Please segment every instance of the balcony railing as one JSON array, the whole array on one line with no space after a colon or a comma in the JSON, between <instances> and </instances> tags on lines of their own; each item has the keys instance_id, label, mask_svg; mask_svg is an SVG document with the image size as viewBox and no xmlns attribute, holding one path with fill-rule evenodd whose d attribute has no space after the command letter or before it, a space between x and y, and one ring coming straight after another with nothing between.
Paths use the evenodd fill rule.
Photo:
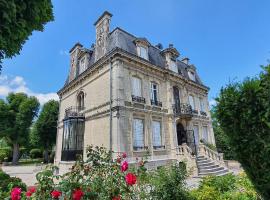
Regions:
<instances>
[{"instance_id":1,"label":"balcony railing","mask_svg":"<svg viewBox=\"0 0 270 200\"><path fill-rule=\"evenodd\" d=\"M193 113L192 108L190 104L180 103L182 104L176 105L174 103L173 107L173 111L176 116L187 116L191 117Z\"/></svg>"},{"instance_id":2,"label":"balcony railing","mask_svg":"<svg viewBox=\"0 0 270 200\"><path fill-rule=\"evenodd\" d=\"M151 105L162 107L162 102L155 100L151 100Z\"/></svg>"},{"instance_id":3,"label":"balcony railing","mask_svg":"<svg viewBox=\"0 0 270 200\"><path fill-rule=\"evenodd\" d=\"M78 106L74 106L67 108L65 111L65 118L74 117L84 117L84 113L82 112L84 109L84 107Z\"/></svg>"},{"instance_id":4,"label":"balcony railing","mask_svg":"<svg viewBox=\"0 0 270 200\"><path fill-rule=\"evenodd\" d=\"M145 103L145 98L143 97L132 95L132 101L135 102L141 103Z\"/></svg>"},{"instance_id":5,"label":"balcony railing","mask_svg":"<svg viewBox=\"0 0 270 200\"><path fill-rule=\"evenodd\" d=\"M83 150L62 150L61 159L61 161L76 161L79 157L83 155Z\"/></svg>"},{"instance_id":6,"label":"balcony railing","mask_svg":"<svg viewBox=\"0 0 270 200\"><path fill-rule=\"evenodd\" d=\"M148 150L148 146L133 146L133 150L136 151L141 151Z\"/></svg>"},{"instance_id":7,"label":"balcony railing","mask_svg":"<svg viewBox=\"0 0 270 200\"><path fill-rule=\"evenodd\" d=\"M198 110L192 109L192 113L195 115L198 115L199 111L198 113Z\"/></svg>"},{"instance_id":8,"label":"balcony railing","mask_svg":"<svg viewBox=\"0 0 270 200\"><path fill-rule=\"evenodd\" d=\"M207 116L207 113L204 111L200 111L200 114L203 116Z\"/></svg>"},{"instance_id":9,"label":"balcony railing","mask_svg":"<svg viewBox=\"0 0 270 200\"><path fill-rule=\"evenodd\" d=\"M153 149L156 150L160 150L165 149L165 145L155 146L154 144Z\"/></svg>"}]
</instances>

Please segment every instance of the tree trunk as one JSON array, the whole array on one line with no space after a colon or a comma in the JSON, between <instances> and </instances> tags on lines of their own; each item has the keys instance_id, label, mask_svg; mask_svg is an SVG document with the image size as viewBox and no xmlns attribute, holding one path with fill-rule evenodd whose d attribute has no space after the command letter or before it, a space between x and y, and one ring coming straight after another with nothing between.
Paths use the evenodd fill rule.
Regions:
<instances>
[{"instance_id":1,"label":"tree trunk","mask_svg":"<svg viewBox=\"0 0 270 200\"><path fill-rule=\"evenodd\" d=\"M13 154L12 161L12 165L17 165L18 164L19 156L19 145L16 141L14 144L13 142Z\"/></svg>"},{"instance_id":2,"label":"tree trunk","mask_svg":"<svg viewBox=\"0 0 270 200\"><path fill-rule=\"evenodd\" d=\"M44 162L47 163L48 163L49 159L48 149L46 148L45 147L44 154Z\"/></svg>"}]
</instances>

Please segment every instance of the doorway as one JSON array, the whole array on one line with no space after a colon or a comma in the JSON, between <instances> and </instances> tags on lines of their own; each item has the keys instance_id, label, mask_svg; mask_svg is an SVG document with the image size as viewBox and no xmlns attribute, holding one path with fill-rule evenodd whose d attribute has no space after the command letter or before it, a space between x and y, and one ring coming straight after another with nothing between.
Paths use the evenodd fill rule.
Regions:
<instances>
[{"instance_id":1,"label":"doorway","mask_svg":"<svg viewBox=\"0 0 270 200\"><path fill-rule=\"evenodd\" d=\"M177 136L178 146L182 145L183 143L187 143L187 135L183 125L181 125L183 124L179 122L177 125Z\"/></svg>"}]
</instances>

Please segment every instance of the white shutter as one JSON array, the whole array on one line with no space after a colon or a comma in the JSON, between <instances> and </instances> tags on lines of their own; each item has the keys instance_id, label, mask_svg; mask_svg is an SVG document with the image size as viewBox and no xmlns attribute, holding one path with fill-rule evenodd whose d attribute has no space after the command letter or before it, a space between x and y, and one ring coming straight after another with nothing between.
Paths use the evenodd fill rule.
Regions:
<instances>
[{"instance_id":1,"label":"white shutter","mask_svg":"<svg viewBox=\"0 0 270 200\"><path fill-rule=\"evenodd\" d=\"M132 83L132 91L133 95L141 97L142 96L141 93L141 80L139 78L135 77L133 77L132 80L133 80Z\"/></svg>"},{"instance_id":2,"label":"white shutter","mask_svg":"<svg viewBox=\"0 0 270 200\"><path fill-rule=\"evenodd\" d=\"M200 107L201 111L205 111L205 106L203 98L200 98L200 105L201 109Z\"/></svg>"},{"instance_id":3,"label":"white shutter","mask_svg":"<svg viewBox=\"0 0 270 200\"><path fill-rule=\"evenodd\" d=\"M135 147L143 147L144 145L144 127L143 120L139 119L134 119L133 124L133 131L134 129L133 138L134 142L133 143Z\"/></svg>"},{"instance_id":4,"label":"white shutter","mask_svg":"<svg viewBox=\"0 0 270 200\"><path fill-rule=\"evenodd\" d=\"M153 142L153 146L159 146L163 145L160 143L162 143L161 132L161 123L158 121L154 121L152 122L152 126Z\"/></svg>"},{"instance_id":5,"label":"white shutter","mask_svg":"<svg viewBox=\"0 0 270 200\"><path fill-rule=\"evenodd\" d=\"M195 109L194 99L193 96L189 95L189 102L193 110Z\"/></svg>"},{"instance_id":6,"label":"white shutter","mask_svg":"<svg viewBox=\"0 0 270 200\"><path fill-rule=\"evenodd\" d=\"M207 142L208 142L208 127L207 126L203 126L203 140Z\"/></svg>"}]
</instances>

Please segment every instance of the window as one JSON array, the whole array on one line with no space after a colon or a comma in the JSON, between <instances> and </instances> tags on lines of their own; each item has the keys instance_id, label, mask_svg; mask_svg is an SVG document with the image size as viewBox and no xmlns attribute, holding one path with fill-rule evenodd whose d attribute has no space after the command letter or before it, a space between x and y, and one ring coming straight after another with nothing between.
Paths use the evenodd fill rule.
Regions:
<instances>
[{"instance_id":1,"label":"window","mask_svg":"<svg viewBox=\"0 0 270 200\"><path fill-rule=\"evenodd\" d=\"M171 60L171 70L175 72L176 73L178 73L178 68L176 62L177 61Z\"/></svg>"},{"instance_id":2,"label":"window","mask_svg":"<svg viewBox=\"0 0 270 200\"><path fill-rule=\"evenodd\" d=\"M136 77L132 77L132 94L135 96L142 97L142 90L141 83L141 79L140 79Z\"/></svg>"},{"instance_id":3,"label":"window","mask_svg":"<svg viewBox=\"0 0 270 200\"><path fill-rule=\"evenodd\" d=\"M140 46L138 48L138 54L140 57L148 60L148 56L146 47Z\"/></svg>"},{"instance_id":4,"label":"window","mask_svg":"<svg viewBox=\"0 0 270 200\"><path fill-rule=\"evenodd\" d=\"M79 74L80 74L85 71L86 67L85 57L81 59L79 65Z\"/></svg>"},{"instance_id":5,"label":"window","mask_svg":"<svg viewBox=\"0 0 270 200\"><path fill-rule=\"evenodd\" d=\"M134 119L133 124L133 145L135 150L144 148L144 121L141 119Z\"/></svg>"},{"instance_id":6,"label":"window","mask_svg":"<svg viewBox=\"0 0 270 200\"><path fill-rule=\"evenodd\" d=\"M204 99L202 98L200 98L200 110L204 112L205 112L205 108Z\"/></svg>"},{"instance_id":7,"label":"window","mask_svg":"<svg viewBox=\"0 0 270 200\"><path fill-rule=\"evenodd\" d=\"M195 144L198 145L199 143L199 129L198 125L194 125L193 127L194 129L194 135L195 139L194 137L195 140Z\"/></svg>"},{"instance_id":8,"label":"window","mask_svg":"<svg viewBox=\"0 0 270 200\"><path fill-rule=\"evenodd\" d=\"M208 142L208 127L207 126L203 126L203 132L202 139L206 142Z\"/></svg>"},{"instance_id":9,"label":"window","mask_svg":"<svg viewBox=\"0 0 270 200\"><path fill-rule=\"evenodd\" d=\"M84 109L84 93L82 92L80 92L77 98L77 102L78 108L79 111Z\"/></svg>"},{"instance_id":10,"label":"window","mask_svg":"<svg viewBox=\"0 0 270 200\"><path fill-rule=\"evenodd\" d=\"M151 94L151 99L152 101L157 102L158 100L158 88L157 84L152 82L151 85L151 92L150 90Z\"/></svg>"},{"instance_id":11,"label":"window","mask_svg":"<svg viewBox=\"0 0 270 200\"><path fill-rule=\"evenodd\" d=\"M152 128L153 142L153 146L154 148L158 148L162 146L162 142L161 129L161 122L159 121L153 121L152 124Z\"/></svg>"},{"instance_id":12,"label":"window","mask_svg":"<svg viewBox=\"0 0 270 200\"><path fill-rule=\"evenodd\" d=\"M192 108L192 110L195 110L195 106L194 97L191 95L189 95L189 102Z\"/></svg>"},{"instance_id":13,"label":"window","mask_svg":"<svg viewBox=\"0 0 270 200\"><path fill-rule=\"evenodd\" d=\"M188 75L189 77L192 81L196 81L194 72L190 71L188 71Z\"/></svg>"},{"instance_id":14,"label":"window","mask_svg":"<svg viewBox=\"0 0 270 200\"><path fill-rule=\"evenodd\" d=\"M76 156L83 153L83 145L84 125L84 119L76 118L78 119L69 119L64 121L64 128L62 146L62 151L61 160L66 161L72 161L76 160Z\"/></svg>"}]
</instances>

